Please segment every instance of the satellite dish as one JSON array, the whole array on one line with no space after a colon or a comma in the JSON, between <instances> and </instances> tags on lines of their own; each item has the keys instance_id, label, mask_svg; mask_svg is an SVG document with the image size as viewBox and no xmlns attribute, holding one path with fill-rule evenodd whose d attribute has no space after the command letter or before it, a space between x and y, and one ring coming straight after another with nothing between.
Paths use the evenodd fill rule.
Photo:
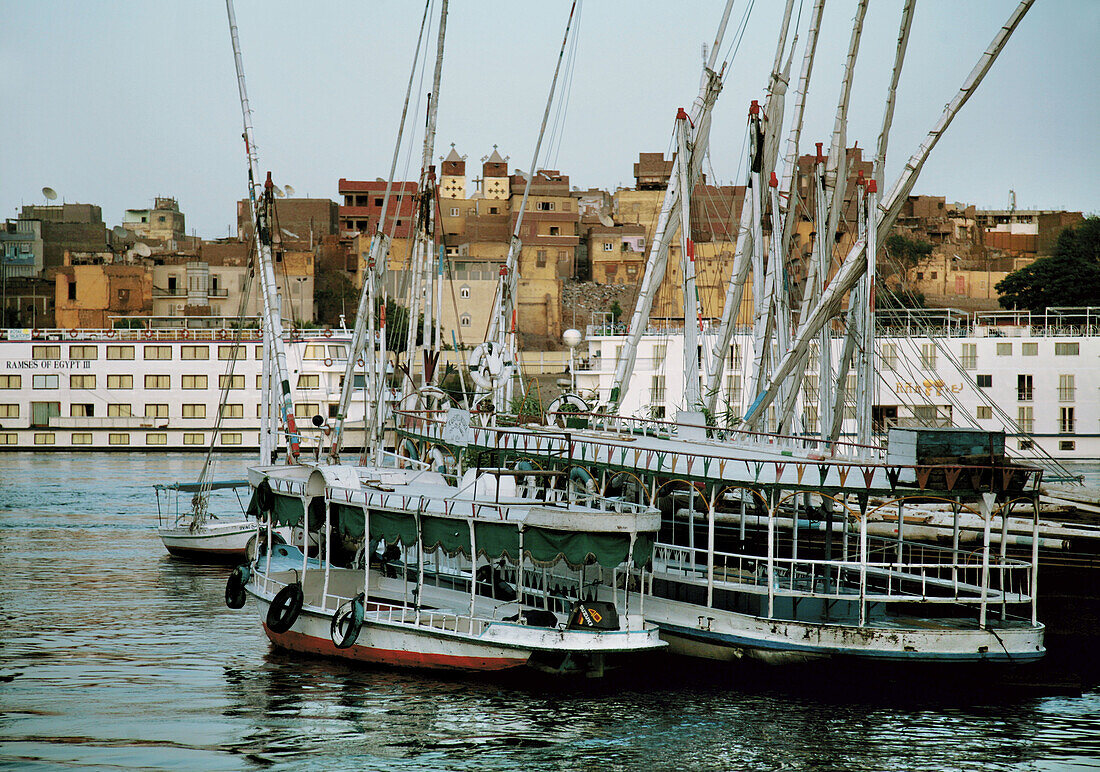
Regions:
<instances>
[{"instance_id":1,"label":"satellite dish","mask_svg":"<svg viewBox=\"0 0 1100 772\"><path fill-rule=\"evenodd\" d=\"M286 197L290 197L294 196L295 192L294 188L288 184L284 186L284 190Z\"/></svg>"},{"instance_id":2,"label":"satellite dish","mask_svg":"<svg viewBox=\"0 0 1100 772\"><path fill-rule=\"evenodd\" d=\"M124 239L129 232L124 228L120 225L115 225L112 229L113 234L120 239Z\"/></svg>"},{"instance_id":3,"label":"satellite dish","mask_svg":"<svg viewBox=\"0 0 1100 772\"><path fill-rule=\"evenodd\" d=\"M49 187L43 187L42 192L43 196L49 201L53 201L58 198L58 194L53 188Z\"/></svg>"},{"instance_id":4,"label":"satellite dish","mask_svg":"<svg viewBox=\"0 0 1100 772\"><path fill-rule=\"evenodd\" d=\"M293 239L298 239L299 237L294 233L285 228L280 228L281 232L287 236Z\"/></svg>"},{"instance_id":5,"label":"satellite dish","mask_svg":"<svg viewBox=\"0 0 1100 772\"><path fill-rule=\"evenodd\" d=\"M142 257L149 257L152 253L151 248L146 244L142 242L139 242L134 245L133 250L136 254Z\"/></svg>"},{"instance_id":6,"label":"satellite dish","mask_svg":"<svg viewBox=\"0 0 1100 772\"><path fill-rule=\"evenodd\" d=\"M273 189L276 197L281 198L285 197L284 191L278 186L274 184Z\"/></svg>"},{"instance_id":7,"label":"satellite dish","mask_svg":"<svg viewBox=\"0 0 1100 772\"><path fill-rule=\"evenodd\" d=\"M606 227L613 227L614 223L613 219L608 215L604 213L599 213L598 217L602 225Z\"/></svg>"}]
</instances>

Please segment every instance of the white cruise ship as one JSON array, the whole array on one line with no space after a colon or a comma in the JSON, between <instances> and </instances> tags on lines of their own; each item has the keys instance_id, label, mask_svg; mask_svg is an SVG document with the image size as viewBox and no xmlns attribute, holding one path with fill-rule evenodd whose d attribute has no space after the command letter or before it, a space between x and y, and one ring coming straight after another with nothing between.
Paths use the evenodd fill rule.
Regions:
<instances>
[{"instance_id":1,"label":"white cruise ship","mask_svg":"<svg viewBox=\"0 0 1100 772\"><path fill-rule=\"evenodd\" d=\"M223 386L230 386L216 443L219 450L259 451L260 385L263 358L262 331L246 328L234 363L233 329L171 329L45 330L0 330L0 450L64 451L93 450L205 451L213 438ZM338 403L350 336L339 330L309 330L287 333L285 341L296 415L306 447L316 446L320 433L311 420L317 414L330 424ZM352 402L346 447L361 446L364 389L359 388ZM361 367L355 385L362 387Z\"/></svg>"},{"instance_id":2,"label":"white cruise ship","mask_svg":"<svg viewBox=\"0 0 1100 772\"><path fill-rule=\"evenodd\" d=\"M1034 315L1023 312L996 312L970 315L960 311L936 310L879 313L876 352L877 381L873 412L876 433L884 433L889 426L954 426L1006 431L1009 448L1018 456L1036 454L1063 460L1100 460L1100 307ZM672 419L683 405L683 340L681 330L653 330L642 337L631 381L619 410L622 415ZM626 337L622 326L590 324L577 372L578 393L594 405L607 402L617 359ZM717 420L742 415L748 404L747 386L752 346L751 329L736 334L721 385ZM810 358L805 375L801 433L817 433L818 362L815 352ZM855 436L855 407L849 398L841 434ZM700 358L713 346L713 332L701 335ZM839 361L843 336L833 337L833 363ZM855 395L855 374L849 373L849 394ZM774 408L770 408L768 430L775 427Z\"/></svg>"}]
</instances>

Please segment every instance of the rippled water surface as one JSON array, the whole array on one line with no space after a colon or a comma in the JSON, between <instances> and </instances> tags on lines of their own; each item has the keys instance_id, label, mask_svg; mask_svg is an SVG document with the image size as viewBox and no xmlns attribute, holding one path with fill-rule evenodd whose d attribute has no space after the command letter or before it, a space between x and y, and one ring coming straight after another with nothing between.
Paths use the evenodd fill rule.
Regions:
<instances>
[{"instance_id":1,"label":"rippled water surface","mask_svg":"<svg viewBox=\"0 0 1100 772\"><path fill-rule=\"evenodd\" d=\"M802 675L748 676L733 668L686 669L663 664L598 683L551 686L464 679L443 680L400 671L349 669L335 662L307 660L270 650L252 606L236 613L223 606L224 567L194 565L168 557L156 536L153 482L193 478L202 462L198 456L123 454L2 454L0 468L0 768L55 768L509 770L700 769L1039 770L1100 768L1100 692L1068 697L978 693L968 688L947 696L903 680L886 685L853 671L801 688ZM222 461L219 475L239 478L243 459Z\"/></svg>"}]
</instances>

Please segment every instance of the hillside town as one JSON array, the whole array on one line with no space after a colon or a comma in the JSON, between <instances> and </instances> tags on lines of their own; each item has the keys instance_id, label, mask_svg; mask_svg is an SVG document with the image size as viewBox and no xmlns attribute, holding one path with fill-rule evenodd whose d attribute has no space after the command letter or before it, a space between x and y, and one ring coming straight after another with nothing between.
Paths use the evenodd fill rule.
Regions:
<instances>
[{"instance_id":1,"label":"hillside town","mask_svg":"<svg viewBox=\"0 0 1100 772\"><path fill-rule=\"evenodd\" d=\"M237 202L237 235L210 239L187 234L185 211L173 196L156 196L148 208L127 209L116 227L104 220L101 206L84 203L27 205L0 230L0 305L4 310L3 326L29 328L106 328L131 325L203 326L239 316L256 317L262 309L258 291L241 304L253 244L247 201ZM579 190L561 170L539 170L532 181L521 230L517 324L523 349L560 349L562 330L629 314L641 279L674 162L660 153L641 152L633 168L634 187ZM915 250L884 249L878 266L884 301L978 311L999 308L996 284L1012 272L1050 254L1061 230L1082 220L1082 212L1015 209L986 210L937 196L909 196L892 232ZM379 224L387 182L343 179L336 181L337 200L295 197L289 186L277 203L274 241L282 317L291 328L351 324L372 235L380 228L393 237L386 279L392 295L407 272L417 204L417 182L394 183L387 224ZM444 247L444 271L450 285L443 307L443 327L461 348L481 343L528 179L495 147L476 164L452 147L439 166L436 238ZM699 301L705 320L721 317L746 187L710 184L704 176L691 199L691 232L695 244ZM798 287L813 245L812 154L801 157L796 180L803 205L788 270ZM675 325L683 316L678 241L674 242L651 317ZM835 240L841 247L854 229L856 184L872 167L857 146L848 150L849 183L844 212ZM745 299L740 320L749 323L751 300Z\"/></svg>"}]
</instances>

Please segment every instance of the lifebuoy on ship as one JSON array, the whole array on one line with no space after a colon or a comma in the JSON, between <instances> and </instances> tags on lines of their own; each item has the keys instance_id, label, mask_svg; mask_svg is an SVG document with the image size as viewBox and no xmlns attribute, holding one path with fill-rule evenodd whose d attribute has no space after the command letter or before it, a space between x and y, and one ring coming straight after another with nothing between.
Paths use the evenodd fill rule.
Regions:
<instances>
[{"instance_id":1,"label":"lifebuoy on ship","mask_svg":"<svg viewBox=\"0 0 1100 772\"><path fill-rule=\"evenodd\" d=\"M326 357L324 360L324 365L327 367L331 367L333 364L333 359L330 357Z\"/></svg>"},{"instance_id":2,"label":"lifebuoy on ship","mask_svg":"<svg viewBox=\"0 0 1100 772\"><path fill-rule=\"evenodd\" d=\"M495 342L489 341L477 346L472 353L469 364L471 377L477 387L484 392L493 390L493 381L501 376L505 368L505 364L499 351L499 347Z\"/></svg>"},{"instance_id":3,"label":"lifebuoy on ship","mask_svg":"<svg viewBox=\"0 0 1100 772\"><path fill-rule=\"evenodd\" d=\"M300 582L295 582L285 587L276 594L268 611L266 622L268 628L273 632L278 634L286 632L291 628L301 612L304 600L303 590Z\"/></svg>"},{"instance_id":4,"label":"lifebuoy on ship","mask_svg":"<svg viewBox=\"0 0 1100 772\"><path fill-rule=\"evenodd\" d=\"M333 332L331 328L326 328L323 333L324 337L328 338L332 338Z\"/></svg>"},{"instance_id":5,"label":"lifebuoy on ship","mask_svg":"<svg viewBox=\"0 0 1100 772\"><path fill-rule=\"evenodd\" d=\"M333 615L330 630L331 637L336 647L342 649L350 648L356 641L361 630L365 616L364 595L361 593L354 598L341 605Z\"/></svg>"},{"instance_id":6,"label":"lifebuoy on ship","mask_svg":"<svg viewBox=\"0 0 1100 772\"><path fill-rule=\"evenodd\" d=\"M237 566L229 576L225 589L225 601L227 606L232 609L241 609L245 604L247 595L245 589L251 574L251 569L246 563Z\"/></svg>"}]
</instances>

